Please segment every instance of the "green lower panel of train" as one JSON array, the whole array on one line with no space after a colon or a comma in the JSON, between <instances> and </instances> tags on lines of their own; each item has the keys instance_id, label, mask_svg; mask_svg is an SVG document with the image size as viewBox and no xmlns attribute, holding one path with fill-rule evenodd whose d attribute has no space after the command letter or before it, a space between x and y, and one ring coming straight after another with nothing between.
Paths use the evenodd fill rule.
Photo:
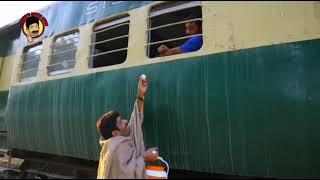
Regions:
<instances>
[{"instance_id":1,"label":"green lower panel of train","mask_svg":"<svg viewBox=\"0 0 320 180\"><path fill-rule=\"evenodd\" d=\"M105 112L115 108L121 112L123 117L129 117L136 96L138 77L143 73L149 77L150 87L146 97L144 129L146 147L158 146L162 157L168 161L172 168L208 172L243 175L288 178L311 178L320 177L320 146L319 142L320 116L319 110L320 100L320 63L319 59L320 39L241 50L141 66L115 70L68 78L12 87L8 99L6 117L9 147L14 148L93 160L98 160L100 148L98 142L99 137L96 128L96 121Z\"/></svg>"}]
</instances>

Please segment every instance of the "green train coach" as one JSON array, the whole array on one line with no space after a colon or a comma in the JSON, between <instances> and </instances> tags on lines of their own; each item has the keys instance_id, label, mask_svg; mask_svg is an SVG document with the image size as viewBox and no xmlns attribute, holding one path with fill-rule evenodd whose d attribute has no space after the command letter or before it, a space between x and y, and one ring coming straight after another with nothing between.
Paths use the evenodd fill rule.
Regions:
<instances>
[{"instance_id":1,"label":"green train coach","mask_svg":"<svg viewBox=\"0 0 320 180\"><path fill-rule=\"evenodd\" d=\"M320 178L320 172L320 112L320 53L320 3L316 1L300 2L221 2L199 1L160 2L156 1L94 1L74 2L70 1L55 3L38 11L46 18L49 24L42 36L29 44L20 27L18 20L0 29L0 131L7 136L0 136L0 143L3 148L9 148L14 151L77 159L97 163L99 156L100 148L98 143L99 135L96 129L96 121L105 112L115 108L121 112L123 117L129 117L136 95L137 80L140 74L146 74L151 82L145 104L145 119L143 127L146 147L158 146L161 156L176 170L243 176L286 178ZM182 45L190 36L185 35L185 21L202 20L203 45L199 51L163 57L157 57L157 48L162 44L173 47ZM192 19L184 19L192 14Z\"/></svg>"}]
</instances>

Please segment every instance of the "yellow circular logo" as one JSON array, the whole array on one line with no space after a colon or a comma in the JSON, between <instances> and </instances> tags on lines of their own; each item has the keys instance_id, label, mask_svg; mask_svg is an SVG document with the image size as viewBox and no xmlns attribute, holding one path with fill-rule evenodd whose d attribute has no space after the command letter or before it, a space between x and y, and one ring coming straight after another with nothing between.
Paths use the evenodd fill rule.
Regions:
<instances>
[{"instance_id":1,"label":"yellow circular logo","mask_svg":"<svg viewBox=\"0 0 320 180\"><path fill-rule=\"evenodd\" d=\"M29 42L32 42L34 39L39 37L43 34L45 30L45 26L48 26L47 20L40 14L38 13L32 12L34 13L29 13L23 16L20 20L20 24L23 32L27 37Z\"/></svg>"},{"instance_id":2,"label":"yellow circular logo","mask_svg":"<svg viewBox=\"0 0 320 180\"><path fill-rule=\"evenodd\" d=\"M30 25L28 30L26 23L24 23L23 27L23 31L26 36L31 36L32 38L36 38L42 35L44 31L44 27L45 28L42 22L38 20L38 27L31 27L34 28L33 32L31 28Z\"/></svg>"}]
</instances>

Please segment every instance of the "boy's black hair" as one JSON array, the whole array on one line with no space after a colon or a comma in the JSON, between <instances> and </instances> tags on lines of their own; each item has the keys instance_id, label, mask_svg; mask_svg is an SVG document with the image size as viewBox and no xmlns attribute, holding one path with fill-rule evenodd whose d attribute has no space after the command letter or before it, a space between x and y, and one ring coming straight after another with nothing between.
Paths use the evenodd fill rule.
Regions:
<instances>
[{"instance_id":1,"label":"boy's black hair","mask_svg":"<svg viewBox=\"0 0 320 180\"><path fill-rule=\"evenodd\" d=\"M97 123L97 127L98 131L102 137L106 140L112 137L112 132L119 129L116 124L117 122L117 118L118 118L120 114L116 111L112 110L114 111L110 111L102 116L98 121Z\"/></svg>"},{"instance_id":2,"label":"boy's black hair","mask_svg":"<svg viewBox=\"0 0 320 180\"><path fill-rule=\"evenodd\" d=\"M202 21L200 20L197 20L193 21L199 28L202 28ZM197 17L193 15L190 15L185 18L183 19L186 20L187 20L199 18L200 17Z\"/></svg>"},{"instance_id":3,"label":"boy's black hair","mask_svg":"<svg viewBox=\"0 0 320 180\"><path fill-rule=\"evenodd\" d=\"M29 26L32 24L37 23L39 26L39 19L36 17L33 16L29 17L26 21L26 25L29 30Z\"/></svg>"}]
</instances>

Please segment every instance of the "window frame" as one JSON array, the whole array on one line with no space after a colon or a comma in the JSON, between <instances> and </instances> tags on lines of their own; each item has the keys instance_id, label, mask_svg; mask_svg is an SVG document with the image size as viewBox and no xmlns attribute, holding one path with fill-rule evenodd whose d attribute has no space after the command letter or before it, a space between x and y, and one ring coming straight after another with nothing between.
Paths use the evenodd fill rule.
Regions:
<instances>
[{"instance_id":1,"label":"window frame","mask_svg":"<svg viewBox=\"0 0 320 180\"><path fill-rule=\"evenodd\" d=\"M77 55L80 44L80 30L77 28L73 28L75 29L72 29L56 35L53 37L52 42L50 45L50 53L48 56L48 63L46 67L47 75L48 77L52 77L56 76L63 75L71 73L75 70L76 66L77 59ZM51 66L57 65L58 64L62 64L63 62L60 63L50 64L52 59L52 56L56 54L60 54L74 50L75 50L75 55L74 60L64 61L65 62L69 62L74 61L75 63L73 67L74 68L64 69L56 71L49 72L48 68ZM68 49L66 50L55 53L54 52L55 45L57 44L56 42L58 38L64 37L70 35L74 34L77 33L79 34L78 38L79 40L75 42L67 44L68 45L74 44L78 43L78 44L77 48Z\"/></svg>"},{"instance_id":2,"label":"window frame","mask_svg":"<svg viewBox=\"0 0 320 180\"><path fill-rule=\"evenodd\" d=\"M0 56L0 78L1 76L2 70L4 58Z\"/></svg>"},{"instance_id":3,"label":"window frame","mask_svg":"<svg viewBox=\"0 0 320 180\"><path fill-rule=\"evenodd\" d=\"M155 59L160 57L150 57L150 46L156 44L162 44L160 43L175 41L189 38L199 36L205 37L205 33L203 32L200 34L179 37L150 43L151 39L151 31L155 29L159 29L172 26L179 24L183 24L183 23L197 20L201 20L203 22L203 2L201 1L185 1L187 2L176 6L174 6L158 10L152 13L152 9L156 7L160 7L166 4L166 3L170 3L172 1L166 1L164 2L159 2L155 3L148 8L148 13L146 21L147 21L147 28L145 33L147 34L147 43L143 45L147 51L145 53L148 59ZM201 18L195 18L176 22L162 25L150 28L152 18L166 14L184 10L192 8L196 8L194 7L200 7L202 16ZM165 57L169 57L184 54L192 54L198 52L202 50L205 43L204 44L205 40L203 37L203 43L200 49L194 52L177 54L169 56L163 56ZM203 24L202 25L202 30L203 28Z\"/></svg>"},{"instance_id":4,"label":"window frame","mask_svg":"<svg viewBox=\"0 0 320 180\"><path fill-rule=\"evenodd\" d=\"M41 56L43 52L43 43L42 41L38 41L31 44L26 45L23 49L20 58L21 59L19 65L19 71L17 73L17 78L19 83L34 81L35 80L37 76L39 71L39 67L41 59ZM23 65L23 64L34 61L35 60L39 60L38 64L36 68L33 68L28 70L22 71ZM41 50L41 53L39 54L39 58L35 58L31 60L24 62L25 57L26 55L34 52L38 51ZM37 69L37 72L35 76L27 78L21 78L21 74L25 72L34 70ZM38 49L31 52L27 52L31 49L38 46L42 46L41 49ZM26 50L27 49L29 50Z\"/></svg>"},{"instance_id":5,"label":"window frame","mask_svg":"<svg viewBox=\"0 0 320 180\"><path fill-rule=\"evenodd\" d=\"M88 44L89 48L89 54L87 58L88 66L89 69L96 69L119 65L124 63L128 60L129 44L130 36L131 16L128 12L124 12L124 13L119 14L108 17L102 19L97 21L93 24L90 36L90 43ZM97 67L90 66L90 64L93 64L93 59L90 59L98 56L108 54L120 51L123 51L126 50L126 57L123 62L116 64ZM128 43L126 48L122 48L94 54L94 50L93 46L97 44L102 44L108 42L113 41L117 39L125 38L126 36L128 39ZM99 33L114 29L115 28L120 27L125 25L129 26L127 35L120 36L108 39L102 41L96 42L94 36Z\"/></svg>"}]
</instances>

